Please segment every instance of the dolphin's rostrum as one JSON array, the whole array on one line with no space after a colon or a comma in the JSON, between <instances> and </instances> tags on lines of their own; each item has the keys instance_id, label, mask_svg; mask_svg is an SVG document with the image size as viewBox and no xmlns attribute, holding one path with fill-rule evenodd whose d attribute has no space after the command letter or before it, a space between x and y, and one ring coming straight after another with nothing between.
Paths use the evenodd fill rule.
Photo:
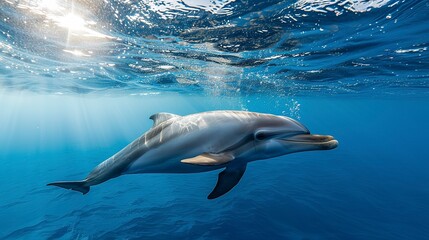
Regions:
<instances>
[{"instance_id":1,"label":"dolphin's rostrum","mask_svg":"<svg viewBox=\"0 0 429 240\"><path fill-rule=\"evenodd\" d=\"M245 171L247 163L258 160L273 158L295 152L317 150L326 150L336 148L339 143L330 136L312 135L307 128L297 121L287 117L252 112L238 111L213 111L183 116L167 113L158 113L150 117L154 122L152 128L120 151L100 164L82 181L73 181L55 182L47 184L77 191L86 194L90 190L90 186L96 185L124 174L151 173L194 173L226 168L219 174L217 184L207 198L211 199L216 198L228 192L239 182Z\"/></svg>"}]
</instances>

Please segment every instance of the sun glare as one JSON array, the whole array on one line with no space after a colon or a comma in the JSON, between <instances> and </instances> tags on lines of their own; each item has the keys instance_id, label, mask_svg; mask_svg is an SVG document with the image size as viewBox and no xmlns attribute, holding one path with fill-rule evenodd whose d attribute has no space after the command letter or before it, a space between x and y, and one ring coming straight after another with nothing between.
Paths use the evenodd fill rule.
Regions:
<instances>
[{"instance_id":1,"label":"sun glare","mask_svg":"<svg viewBox=\"0 0 429 240\"><path fill-rule=\"evenodd\" d=\"M78 16L74 14L69 14L65 16L58 19L58 25L62 27L68 28L70 30L77 30L75 31L81 30L85 30L85 20L79 16Z\"/></svg>"},{"instance_id":2,"label":"sun glare","mask_svg":"<svg viewBox=\"0 0 429 240\"><path fill-rule=\"evenodd\" d=\"M42 8L47 9L51 11L56 11L60 10L60 7L56 0L42 0L39 2L39 6Z\"/></svg>"},{"instance_id":3,"label":"sun glare","mask_svg":"<svg viewBox=\"0 0 429 240\"><path fill-rule=\"evenodd\" d=\"M83 57L81 56L87 57L91 56L91 55L83 53L82 51L78 50L70 50L64 49L63 51L67 53L73 54L74 56Z\"/></svg>"},{"instance_id":4,"label":"sun glare","mask_svg":"<svg viewBox=\"0 0 429 240\"><path fill-rule=\"evenodd\" d=\"M92 20L87 16L93 16L82 10L90 4L90 1L84 5L79 4L78 1L50 0L20 0L18 5L16 7L25 14L30 14L44 18L42 26L34 23L34 27L43 27L44 31L45 39L49 37L55 38L64 37L65 41L65 47L64 52L80 57L88 57L92 55L91 49L85 49L89 47L93 47L91 39L95 38L104 39L108 41L115 38L97 31L98 26L97 21ZM13 4L13 1L6 1L10 4ZM82 51L72 49L83 49Z\"/></svg>"}]
</instances>

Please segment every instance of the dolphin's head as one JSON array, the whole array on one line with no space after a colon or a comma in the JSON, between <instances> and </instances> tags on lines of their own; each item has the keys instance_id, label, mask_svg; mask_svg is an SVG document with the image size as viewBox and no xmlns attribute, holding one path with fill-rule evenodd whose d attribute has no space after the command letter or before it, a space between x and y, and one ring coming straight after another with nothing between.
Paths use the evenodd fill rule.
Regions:
<instances>
[{"instance_id":1,"label":"dolphin's head","mask_svg":"<svg viewBox=\"0 0 429 240\"><path fill-rule=\"evenodd\" d=\"M331 136L325 135L316 135L310 134L310 131L302 124L291 118L281 116L267 115L266 116L262 116L255 126L253 138L254 151L252 151L253 159L264 159L271 158L296 152L318 150L327 150L336 148L338 145L338 141Z\"/></svg>"}]
</instances>

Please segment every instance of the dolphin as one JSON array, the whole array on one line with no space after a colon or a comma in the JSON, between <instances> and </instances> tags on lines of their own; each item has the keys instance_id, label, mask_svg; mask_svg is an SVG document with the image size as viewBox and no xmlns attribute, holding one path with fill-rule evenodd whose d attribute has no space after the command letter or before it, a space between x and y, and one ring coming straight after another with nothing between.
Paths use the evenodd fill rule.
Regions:
<instances>
[{"instance_id":1,"label":"dolphin","mask_svg":"<svg viewBox=\"0 0 429 240\"><path fill-rule=\"evenodd\" d=\"M208 196L208 199L213 199L221 196L230 191L240 180L246 169L247 163L259 160L268 159L296 152L316 150L329 150L337 147L338 143L332 136L314 135L303 125L294 119L287 117L261 113L242 111L210 111L185 116L181 116L169 113L159 113L152 115L153 125L148 131L121 150L94 168L84 180L56 182L46 184L76 191L85 194L89 192L90 187L125 174L156 173L194 173L210 171L225 168L219 173L216 186Z\"/></svg>"}]
</instances>

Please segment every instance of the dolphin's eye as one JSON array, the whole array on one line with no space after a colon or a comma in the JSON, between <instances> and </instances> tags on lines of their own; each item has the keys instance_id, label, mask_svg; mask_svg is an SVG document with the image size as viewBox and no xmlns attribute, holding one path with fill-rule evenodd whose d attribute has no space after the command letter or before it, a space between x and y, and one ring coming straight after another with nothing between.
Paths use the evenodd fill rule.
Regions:
<instances>
[{"instance_id":1,"label":"dolphin's eye","mask_svg":"<svg viewBox=\"0 0 429 240\"><path fill-rule=\"evenodd\" d=\"M255 139L260 141L265 140L269 137L269 134L265 133L267 132L260 131L258 132L256 132L254 136L255 136Z\"/></svg>"}]
</instances>

